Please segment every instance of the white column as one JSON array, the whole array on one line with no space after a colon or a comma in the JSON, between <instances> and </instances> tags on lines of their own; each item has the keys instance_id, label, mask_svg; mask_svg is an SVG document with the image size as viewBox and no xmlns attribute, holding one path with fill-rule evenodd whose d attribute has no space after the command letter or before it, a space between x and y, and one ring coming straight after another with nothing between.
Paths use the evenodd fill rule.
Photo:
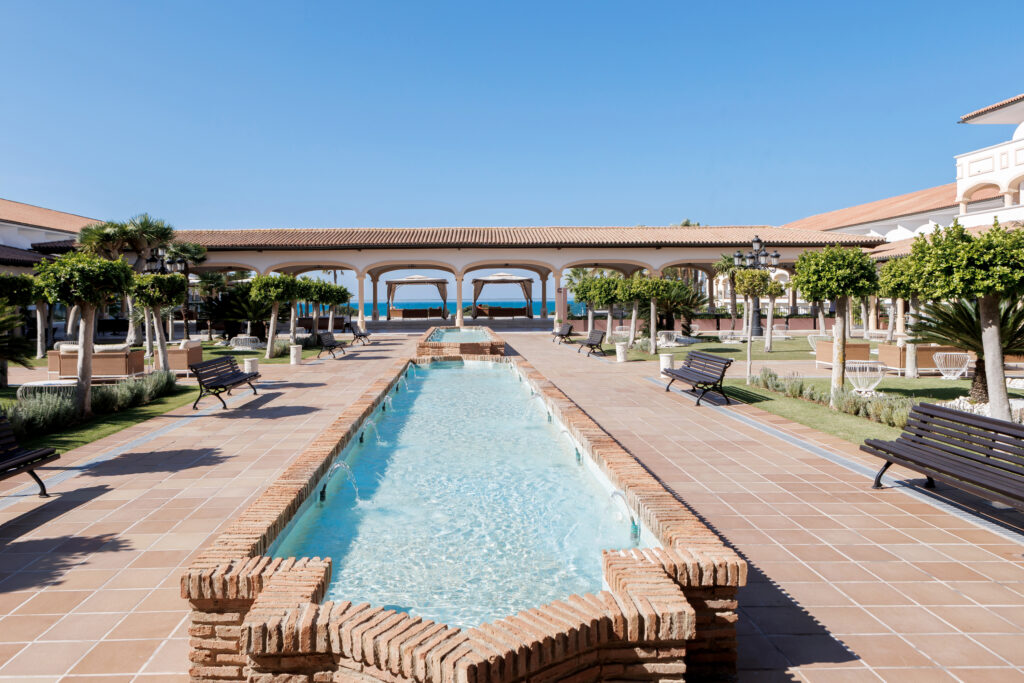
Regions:
<instances>
[{"instance_id":1,"label":"white column","mask_svg":"<svg viewBox=\"0 0 1024 683\"><path fill-rule=\"evenodd\" d=\"M541 277L540 285L541 283L541 292L542 304L540 314L541 319L545 319L548 317L547 304L547 280L548 276L546 275Z\"/></svg>"},{"instance_id":2,"label":"white column","mask_svg":"<svg viewBox=\"0 0 1024 683\"><path fill-rule=\"evenodd\" d=\"M959 215L965 215L968 210L968 201L959 201Z\"/></svg>"},{"instance_id":3,"label":"white column","mask_svg":"<svg viewBox=\"0 0 1024 683\"><path fill-rule=\"evenodd\" d=\"M555 319L553 323L553 329L556 329L559 323L568 323L567 294L562 286L562 271L559 269L555 269L552 274L555 290Z\"/></svg>"},{"instance_id":4,"label":"white column","mask_svg":"<svg viewBox=\"0 0 1024 683\"><path fill-rule=\"evenodd\" d=\"M371 319L376 322L379 318L378 305L378 287L379 277L375 276L371 276L372 296L372 304Z\"/></svg>"},{"instance_id":5,"label":"white column","mask_svg":"<svg viewBox=\"0 0 1024 683\"><path fill-rule=\"evenodd\" d=\"M649 351L652 355L657 353L657 316L656 299L652 298L650 301L650 321L649 330L650 336ZM661 271L657 269L651 269L649 277L661 279Z\"/></svg>"},{"instance_id":6,"label":"white column","mask_svg":"<svg viewBox=\"0 0 1024 683\"><path fill-rule=\"evenodd\" d=\"M1007 192L1003 193L1004 207L1010 207L1014 205L1014 190L1008 190Z\"/></svg>"},{"instance_id":7,"label":"white column","mask_svg":"<svg viewBox=\"0 0 1024 683\"><path fill-rule=\"evenodd\" d=\"M365 330L365 318L364 314L365 294L365 275L362 273L357 273L358 289L358 306L357 311L358 317L357 319L359 327Z\"/></svg>"},{"instance_id":8,"label":"white column","mask_svg":"<svg viewBox=\"0 0 1024 683\"><path fill-rule=\"evenodd\" d=\"M463 305L463 281L464 275L460 273L455 274L456 294L456 305L457 303L455 325L460 328L464 326Z\"/></svg>"}]
</instances>

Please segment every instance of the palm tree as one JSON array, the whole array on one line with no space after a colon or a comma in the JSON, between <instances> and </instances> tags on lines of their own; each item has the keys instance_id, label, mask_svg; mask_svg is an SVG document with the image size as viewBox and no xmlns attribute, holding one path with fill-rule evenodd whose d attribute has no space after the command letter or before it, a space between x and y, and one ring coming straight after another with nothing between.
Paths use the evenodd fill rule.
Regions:
<instances>
[{"instance_id":1,"label":"palm tree","mask_svg":"<svg viewBox=\"0 0 1024 683\"><path fill-rule=\"evenodd\" d=\"M174 233L173 227L161 219L156 219L145 212L130 219L125 226L125 236L128 247L135 255L135 260L132 266L135 271L142 273L146 260L150 258L155 250L166 247L173 239ZM127 342L133 344L137 343L138 331L130 321ZM151 340L149 333L149 322L146 326L147 355L152 353ZM134 305L129 297L129 309ZM143 319L148 321L149 317L147 312Z\"/></svg>"},{"instance_id":2,"label":"palm tree","mask_svg":"<svg viewBox=\"0 0 1024 683\"><path fill-rule=\"evenodd\" d=\"M202 264L207 259L207 251L205 247L199 244L186 242L174 242L167 247L167 258L182 261L184 265L182 273L189 283L190 267ZM190 339L189 324L189 302L187 294L182 306L182 315L184 323L184 339Z\"/></svg>"},{"instance_id":3,"label":"palm tree","mask_svg":"<svg viewBox=\"0 0 1024 683\"><path fill-rule=\"evenodd\" d=\"M735 285L735 274L737 269L734 263L732 256L722 254L720 259L716 262L712 266L716 274L722 276L727 276L730 288L730 315L733 326L737 316L737 299Z\"/></svg>"},{"instance_id":4,"label":"palm tree","mask_svg":"<svg viewBox=\"0 0 1024 683\"><path fill-rule=\"evenodd\" d=\"M32 345L29 339L16 333L17 330L23 326L24 322L18 307L9 305L4 301L0 299L0 388L8 386L7 365L12 363L31 369L31 361Z\"/></svg>"},{"instance_id":5,"label":"palm tree","mask_svg":"<svg viewBox=\"0 0 1024 683\"><path fill-rule=\"evenodd\" d=\"M226 279L224 274L220 272L211 271L198 274L198 280L197 291L199 295L203 300L206 307L208 328L207 333L207 340L212 341L213 336L212 327L213 317L210 305L217 295L225 289L226 285Z\"/></svg>"},{"instance_id":6,"label":"palm tree","mask_svg":"<svg viewBox=\"0 0 1024 683\"><path fill-rule=\"evenodd\" d=\"M910 344L920 344L933 343L952 346L975 354L978 358L969 394L971 400L984 403L989 401L979 312L977 299L957 299L952 301L932 302L922 305L909 331L913 338L908 340L908 354ZM1004 299L1000 305L1000 337L1004 355L1024 353L1024 308L1019 307L1015 297Z\"/></svg>"},{"instance_id":7,"label":"palm tree","mask_svg":"<svg viewBox=\"0 0 1024 683\"><path fill-rule=\"evenodd\" d=\"M659 314L665 318L663 329L673 330L675 317L682 319L681 330L683 334L689 336L691 331L691 322L693 314L708 303L708 298L701 292L693 288L688 282L681 280L673 280L666 293L658 299Z\"/></svg>"}]
</instances>

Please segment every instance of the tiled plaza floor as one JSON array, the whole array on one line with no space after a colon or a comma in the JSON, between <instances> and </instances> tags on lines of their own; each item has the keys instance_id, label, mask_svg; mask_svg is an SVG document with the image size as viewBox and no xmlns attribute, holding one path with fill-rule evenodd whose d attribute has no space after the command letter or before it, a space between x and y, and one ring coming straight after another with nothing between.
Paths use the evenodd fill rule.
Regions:
<instances>
[{"instance_id":1,"label":"tiled plaza floor","mask_svg":"<svg viewBox=\"0 0 1024 683\"><path fill-rule=\"evenodd\" d=\"M410 356L414 347L411 337L395 337L351 350L345 358L300 366L263 365L258 397L245 388L225 412L215 399L205 398L199 408L215 408L197 418L190 405L68 453L39 472L44 479L71 477L50 487L52 498L39 499L31 479L22 475L0 483L0 680L35 681L187 681L187 605L180 597L179 576L192 555L222 525L237 515L273 477L395 358ZM114 457L84 468L86 462L113 453Z\"/></svg>"},{"instance_id":2,"label":"tiled plaza floor","mask_svg":"<svg viewBox=\"0 0 1024 683\"><path fill-rule=\"evenodd\" d=\"M695 407L692 401L649 380L658 372L653 363L613 364L549 343L549 335L506 333L508 343L569 394L749 560L752 580L741 593L741 680L1023 681L1024 648L1015 647L1024 633L1024 547L1013 533L979 527L972 519L895 488L872 492L866 471L879 465L846 443L747 406L731 408ZM43 477L56 479L51 500L37 499L26 476L0 482L0 680L176 681L186 679L187 609L178 594L178 576L193 552L239 512L313 436L395 358L411 354L415 337L393 337L335 360L300 367L266 365L259 398L243 390L227 412L219 408L195 417L190 405L70 453L48 467ZM977 504L987 518L1013 526L1017 517L960 497L959 503ZM814 363L788 363L786 371L809 372ZM856 472L836 462L842 458L863 470ZM912 475L892 469L896 479Z\"/></svg>"},{"instance_id":3,"label":"tiled plaza floor","mask_svg":"<svg viewBox=\"0 0 1024 683\"><path fill-rule=\"evenodd\" d=\"M696 407L690 398L666 391L649 379L658 373L653 363L614 363L587 357L535 335L505 335L511 346L559 386L745 556L751 564L751 583L741 591L740 654L741 680L872 681L1023 681L1024 649L1019 646L1024 632L1024 547L1012 531L1005 535L976 525L974 515L955 514L896 488L873 491L868 473L880 465L847 443L748 406L726 408ZM998 512L983 502L954 496L958 501L976 504L989 518L1015 524L1018 515ZM794 444L799 441L865 468L859 473ZM892 468L894 478L918 479L912 472ZM771 425L779 431L772 435L757 425Z\"/></svg>"}]
</instances>

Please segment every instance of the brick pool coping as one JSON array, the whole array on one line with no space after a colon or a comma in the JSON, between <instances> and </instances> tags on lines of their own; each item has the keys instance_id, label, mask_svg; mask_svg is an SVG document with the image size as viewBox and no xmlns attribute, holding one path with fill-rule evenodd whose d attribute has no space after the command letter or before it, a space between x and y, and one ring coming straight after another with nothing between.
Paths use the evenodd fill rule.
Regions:
<instances>
[{"instance_id":1,"label":"brick pool coping","mask_svg":"<svg viewBox=\"0 0 1024 683\"><path fill-rule=\"evenodd\" d=\"M416 353L417 357L431 357L436 356L465 357L486 355L495 356L505 356L505 341L493 332L490 328L482 326L467 326L459 329L470 329L483 331L488 337L488 341L482 342L434 342L428 341L431 335L438 329L457 329L453 326L434 326L429 328L417 342Z\"/></svg>"},{"instance_id":2,"label":"brick pool coping","mask_svg":"<svg viewBox=\"0 0 1024 683\"><path fill-rule=\"evenodd\" d=\"M288 674L296 681L478 681L646 679L681 679L684 673L727 677L736 671L736 589L746 582L746 563L566 395L525 360L497 355L445 355L416 356L396 363L308 446L272 484L202 552L181 578L181 595L191 604L190 675L193 681L275 681ZM376 410L411 365L442 360L483 360L510 363L533 389L615 487L621 489L631 507L664 547L603 552L602 564L607 591L574 596L465 630L363 603L322 601L331 576L331 561L322 558L274 559L264 555L310 495L335 458L358 434L364 420Z\"/></svg>"}]
</instances>

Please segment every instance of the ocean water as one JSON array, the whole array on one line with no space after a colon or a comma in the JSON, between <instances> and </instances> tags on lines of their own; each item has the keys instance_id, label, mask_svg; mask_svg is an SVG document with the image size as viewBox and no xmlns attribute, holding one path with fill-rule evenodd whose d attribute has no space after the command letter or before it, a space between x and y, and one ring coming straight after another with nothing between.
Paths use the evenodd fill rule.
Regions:
<instances>
[{"instance_id":1,"label":"ocean water","mask_svg":"<svg viewBox=\"0 0 1024 683\"><path fill-rule=\"evenodd\" d=\"M548 417L542 403L507 365L483 362L439 363L413 368L383 412L362 430L363 443L355 446L326 482L326 500L310 502L271 551L276 557L332 556L333 575L326 599L364 601L462 627L476 625L577 593L602 589L601 550L636 546L633 524L619 497L612 495L610 484L595 477L585 459L578 461L573 442Z\"/></svg>"}]
</instances>

